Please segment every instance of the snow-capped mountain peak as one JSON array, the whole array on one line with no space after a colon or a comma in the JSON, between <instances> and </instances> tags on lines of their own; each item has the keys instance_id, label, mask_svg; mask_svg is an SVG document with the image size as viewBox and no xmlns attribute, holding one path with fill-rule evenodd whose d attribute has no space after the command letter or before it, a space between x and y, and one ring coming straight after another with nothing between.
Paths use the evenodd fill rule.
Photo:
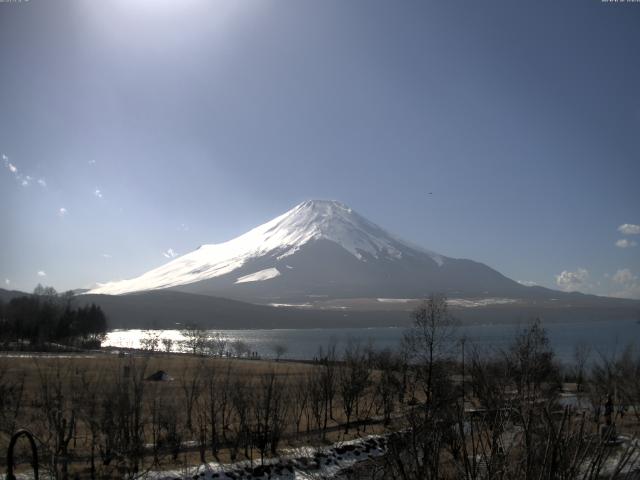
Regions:
<instances>
[{"instance_id":1,"label":"snow-capped mountain peak","mask_svg":"<svg viewBox=\"0 0 640 480\"><path fill-rule=\"evenodd\" d=\"M282 256L292 253L298 248L310 241L322 239L331 241L338 244L357 258L362 259L365 253L377 258L380 253L385 252L391 256L398 257L402 255L395 245L397 241L392 236L356 213L352 209L337 201L311 200L302 203L280 217L258 228L269 226L264 233L268 243L277 248L272 241L282 246L286 245L290 247Z\"/></svg>"},{"instance_id":2,"label":"snow-capped mountain peak","mask_svg":"<svg viewBox=\"0 0 640 480\"><path fill-rule=\"evenodd\" d=\"M280 216L225 243L203 245L196 250L175 259L134 279L106 283L90 291L95 294L120 294L146 290L160 289L185 285L226 275L240 268L248 262L264 256L272 256L279 260L294 254L309 243L318 240L325 240L335 243L361 261L383 258L388 260L401 259L406 251L415 252L416 248L396 238L340 202L324 200L310 200L302 203ZM279 276L270 265L270 275L247 276L251 279L257 278L263 281ZM442 264L444 257L425 250L420 250L432 258L438 265ZM247 282L245 275L239 283Z\"/></svg>"}]
</instances>

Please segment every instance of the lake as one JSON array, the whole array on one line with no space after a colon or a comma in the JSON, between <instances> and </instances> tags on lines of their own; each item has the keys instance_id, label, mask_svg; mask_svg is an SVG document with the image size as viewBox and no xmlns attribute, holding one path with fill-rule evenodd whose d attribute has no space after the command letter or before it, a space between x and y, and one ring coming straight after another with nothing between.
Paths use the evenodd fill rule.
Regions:
<instances>
[{"instance_id":1,"label":"lake","mask_svg":"<svg viewBox=\"0 0 640 480\"><path fill-rule=\"evenodd\" d=\"M383 328L306 329L238 330L212 330L211 333L220 333L230 342L240 340L247 344L251 350L264 358L275 358L274 347L279 344L287 348L283 358L312 360L316 355L320 346L326 346L335 341L339 350L351 339L357 339L364 343L372 343L376 349L395 348L399 346L406 329L397 327ZM577 344L585 344L591 347L592 357L600 355L609 356L621 351L630 343L640 341L640 324L635 320L556 323L545 325L551 344L560 360L567 363L572 363L574 349ZM523 328L525 324L489 324L460 326L456 333L467 338L467 352L475 347L483 351L507 348L515 334ZM140 348L140 339L148 335L146 330L116 330L109 333L103 345L132 348ZM153 332L163 338L170 338L176 342L181 340L182 336L179 330L158 330Z\"/></svg>"}]
</instances>

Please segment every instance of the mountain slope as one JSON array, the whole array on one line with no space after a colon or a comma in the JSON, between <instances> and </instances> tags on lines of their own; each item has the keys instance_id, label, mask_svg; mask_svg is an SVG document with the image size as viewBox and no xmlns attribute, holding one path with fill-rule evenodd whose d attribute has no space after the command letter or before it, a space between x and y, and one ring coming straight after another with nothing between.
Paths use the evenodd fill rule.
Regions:
<instances>
[{"instance_id":1,"label":"mountain slope","mask_svg":"<svg viewBox=\"0 0 640 480\"><path fill-rule=\"evenodd\" d=\"M14 290L8 290L0 288L0 301L7 302L14 298L25 296L29 295L30 294L25 292Z\"/></svg>"},{"instance_id":2,"label":"mountain slope","mask_svg":"<svg viewBox=\"0 0 640 480\"><path fill-rule=\"evenodd\" d=\"M526 296L532 290L513 281L487 266L470 260L450 258L412 245L392 235L339 202L314 200L301 203L286 213L228 242L204 246L133 279L103 284L87 293L114 295L152 290L169 289L192 293L221 296L257 302L300 301L311 298L391 297L414 298L438 292L453 296Z\"/></svg>"}]
</instances>

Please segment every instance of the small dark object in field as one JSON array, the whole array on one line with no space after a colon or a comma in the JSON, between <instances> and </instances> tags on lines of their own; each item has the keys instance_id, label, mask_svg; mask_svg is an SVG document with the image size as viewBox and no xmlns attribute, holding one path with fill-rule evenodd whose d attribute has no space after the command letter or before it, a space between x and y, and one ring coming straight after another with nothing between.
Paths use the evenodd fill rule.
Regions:
<instances>
[{"instance_id":1,"label":"small dark object in field","mask_svg":"<svg viewBox=\"0 0 640 480\"><path fill-rule=\"evenodd\" d=\"M148 381L172 381L173 379L172 377L168 375L168 373L162 370L159 370L145 379Z\"/></svg>"}]
</instances>

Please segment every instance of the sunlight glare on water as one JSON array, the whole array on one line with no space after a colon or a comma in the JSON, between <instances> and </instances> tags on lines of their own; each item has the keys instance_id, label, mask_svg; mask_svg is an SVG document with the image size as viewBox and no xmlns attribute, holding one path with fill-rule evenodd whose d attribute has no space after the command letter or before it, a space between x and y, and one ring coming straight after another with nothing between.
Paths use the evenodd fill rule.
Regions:
<instances>
[{"instance_id":1,"label":"sunlight glare on water","mask_svg":"<svg viewBox=\"0 0 640 480\"><path fill-rule=\"evenodd\" d=\"M251 351L264 358L275 358L274 348L279 345L286 348L285 358L307 360L312 359L316 356L320 347L325 347L334 342L339 352L351 338L380 350L398 348L406 329L395 327L383 328L307 329L239 330L211 330L207 332L212 335L219 333L227 340L229 346L234 342L239 340L245 343ZM609 356L620 352L633 340L640 337L640 325L634 320L615 321L563 323L545 325L551 344L560 360L568 363L572 361L575 346L579 344L590 345L593 355ZM488 351L506 349L514 336L524 325L474 325L459 327L458 336L467 338L467 348ZM135 329L130 330L116 330L109 333L103 345L108 346L130 348L140 348L140 342L150 331ZM184 338L179 330L157 330L152 332L160 338L168 338L174 341L174 350L180 351L180 343Z\"/></svg>"}]
</instances>

